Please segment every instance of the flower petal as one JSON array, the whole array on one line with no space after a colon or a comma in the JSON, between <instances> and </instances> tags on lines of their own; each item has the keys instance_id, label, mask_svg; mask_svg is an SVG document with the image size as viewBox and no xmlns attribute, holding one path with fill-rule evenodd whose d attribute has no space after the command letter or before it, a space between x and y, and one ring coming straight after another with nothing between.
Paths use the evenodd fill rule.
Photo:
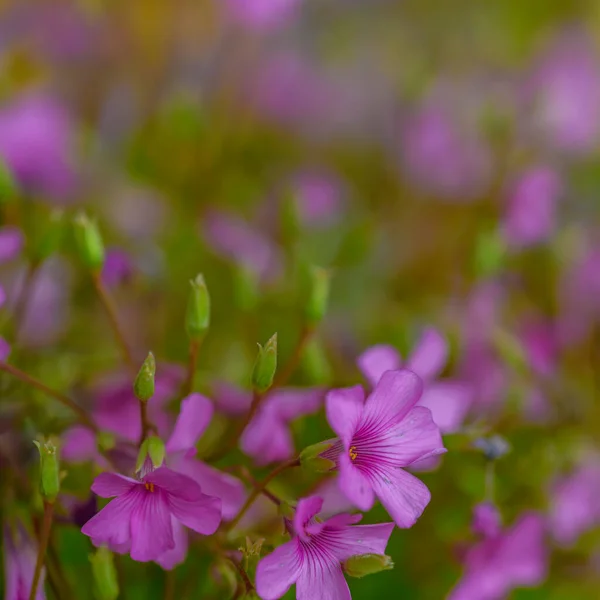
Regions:
<instances>
[{"instance_id":1,"label":"flower petal","mask_svg":"<svg viewBox=\"0 0 600 600\"><path fill-rule=\"evenodd\" d=\"M244 430L240 441L240 445L244 453L254 458L257 466L264 466L273 462L282 461L292 457L294 450L294 445L288 425L270 409L266 408L256 415Z\"/></svg>"},{"instance_id":2,"label":"flower petal","mask_svg":"<svg viewBox=\"0 0 600 600\"><path fill-rule=\"evenodd\" d=\"M401 368L402 360L400 353L391 345L382 344L370 347L360 355L357 361L358 368L373 388L377 384L383 373L389 370L397 370Z\"/></svg>"},{"instance_id":3,"label":"flower petal","mask_svg":"<svg viewBox=\"0 0 600 600\"><path fill-rule=\"evenodd\" d=\"M298 417L313 413L318 411L321 405L324 394L324 390L317 388L283 388L270 393L264 403L282 419L288 421L292 420Z\"/></svg>"},{"instance_id":4,"label":"flower petal","mask_svg":"<svg viewBox=\"0 0 600 600\"><path fill-rule=\"evenodd\" d=\"M430 327L425 329L416 346L413 350L407 362L407 368L414 371L424 380L430 380L438 376L443 369L447 361L448 355L448 344L445 338L435 329Z\"/></svg>"},{"instance_id":5,"label":"flower petal","mask_svg":"<svg viewBox=\"0 0 600 600\"><path fill-rule=\"evenodd\" d=\"M167 499L167 493L159 489L154 491L143 490L140 500L132 512L131 517L131 550L130 554L132 559L141 562L146 562L156 560L167 551L175 549L175 543L171 521L171 516Z\"/></svg>"},{"instance_id":6,"label":"flower petal","mask_svg":"<svg viewBox=\"0 0 600 600\"><path fill-rule=\"evenodd\" d=\"M411 371L405 370L389 371L385 372L367 400L364 406L363 422L367 421L380 424L384 426L398 423L418 401L422 393L423 385L420 377Z\"/></svg>"},{"instance_id":7,"label":"flower petal","mask_svg":"<svg viewBox=\"0 0 600 600\"><path fill-rule=\"evenodd\" d=\"M98 475L95 479L90 489L97 495L104 498L108 498L116 496L121 496L129 491L135 486L140 485L138 481L122 475L114 473L105 472Z\"/></svg>"},{"instance_id":8,"label":"flower petal","mask_svg":"<svg viewBox=\"0 0 600 600\"><path fill-rule=\"evenodd\" d=\"M214 398L217 410L228 415L239 416L246 414L249 410L252 402L252 393L224 381L218 381L212 386L213 392L212 394Z\"/></svg>"},{"instance_id":9,"label":"flower petal","mask_svg":"<svg viewBox=\"0 0 600 600\"><path fill-rule=\"evenodd\" d=\"M410 528L422 514L431 497L428 488L417 478L401 469L382 470L371 479L376 494L383 505L398 527L403 528Z\"/></svg>"},{"instance_id":10,"label":"flower petal","mask_svg":"<svg viewBox=\"0 0 600 600\"><path fill-rule=\"evenodd\" d=\"M297 581L296 596L297 600L345 600L351 600L350 590L339 565L323 564L312 557L303 567L301 574Z\"/></svg>"},{"instance_id":11,"label":"flower petal","mask_svg":"<svg viewBox=\"0 0 600 600\"><path fill-rule=\"evenodd\" d=\"M358 385L356 386L338 389L334 389L328 392L326 398L326 413L329 424L337 435L341 438L345 445L348 447L362 417L364 405L364 392L362 386Z\"/></svg>"},{"instance_id":12,"label":"flower petal","mask_svg":"<svg viewBox=\"0 0 600 600\"><path fill-rule=\"evenodd\" d=\"M355 464L351 460L347 453L342 453L338 460L339 471L338 480L340 489L353 504L362 511L367 511L371 509L373 505L375 497L371 482Z\"/></svg>"},{"instance_id":13,"label":"flower petal","mask_svg":"<svg viewBox=\"0 0 600 600\"><path fill-rule=\"evenodd\" d=\"M191 502L174 495L169 494L168 499L168 504L173 516L186 526L195 531L204 535L212 535L217 529L221 521L221 500L215 497L202 494L202 498L196 500Z\"/></svg>"},{"instance_id":14,"label":"flower petal","mask_svg":"<svg viewBox=\"0 0 600 600\"><path fill-rule=\"evenodd\" d=\"M185 500L191 502L201 499L203 495L201 488L195 481L186 475L178 473L167 467L163 466L147 474L144 478L144 482L152 483L173 495L180 497Z\"/></svg>"},{"instance_id":15,"label":"flower petal","mask_svg":"<svg viewBox=\"0 0 600 600\"><path fill-rule=\"evenodd\" d=\"M166 448L167 452L175 452L188 449L194 447L208 425L212 417L214 411L213 406L209 399L197 393L193 393L182 400L181 405L180 412L171 435L167 443Z\"/></svg>"},{"instance_id":16,"label":"flower petal","mask_svg":"<svg viewBox=\"0 0 600 600\"><path fill-rule=\"evenodd\" d=\"M323 498L316 496L312 496L307 498L303 498L298 502L293 519L294 532L302 539L306 539L307 537L305 530L312 520L321 510L323 503Z\"/></svg>"},{"instance_id":17,"label":"flower petal","mask_svg":"<svg viewBox=\"0 0 600 600\"><path fill-rule=\"evenodd\" d=\"M454 433L460 428L469 409L473 399L473 391L472 387L465 383L451 381L435 383L426 387L422 396L419 402L419 406L428 407L432 414L433 420L443 433Z\"/></svg>"},{"instance_id":18,"label":"flower petal","mask_svg":"<svg viewBox=\"0 0 600 600\"><path fill-rule=\"evenodd\" d=\"M61 459L70 462L82 462L96 459L98 456L96 437L93 431L89 428L77 425L67 430L63 435L63 442L61 448Z\"/></svg>"},{"instance_id":19,"label":"flower petal","mask_svg":"<svg viewBox=\"0 0 600 600\"><path fill-rule=\"evenodd\" d=\"M348 527L334 531L328 531L328 534L331 538L331 549L335 556L339 561L343 561L355 555L370 554L384 554L391 534L395 527L395 523L383 523L372 525L360 525Z\"/></svg>"},{"instance_id":20,"label":"flower petal","mask_svg":"<svg viewBox=\"0 0 600 600\"><path fill-rule=\"evenodd\" d=\"M173 517L171 517L171 523L175 545L173 549L167 551L155 560L164 570L171 570L176 566L183 563L186 559L188 547L188 533L184 526L179 521Z\"/></svg>"},{"instance_id":21,"label":"flower petal","mask_svg":"<svg viewBox=\"0 0 600 600\"><path fill-rule=\"evenodd\" d=\"M297 580L300 575L301 559L297 540L293 540L278 547L271 553L264 557L258 564L256 572L256 590L259 596L264 600L277 600L281 598Z\"/></svg>"}]
</instances>

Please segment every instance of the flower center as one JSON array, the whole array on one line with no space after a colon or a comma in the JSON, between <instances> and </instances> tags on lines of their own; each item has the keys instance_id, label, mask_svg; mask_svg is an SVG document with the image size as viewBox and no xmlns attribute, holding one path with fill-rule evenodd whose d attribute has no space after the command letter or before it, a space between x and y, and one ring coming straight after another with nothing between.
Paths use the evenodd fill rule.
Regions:
<instances>
[{"instance_id":1,"label":"flower center","mask_svg":"<svg viewBox=\"0 0 600 600\"><path fill-rule=\"evenodd\" d=\"M145 483L145 489L148 490L153 493L154 491L154 483Z\"/></svg>"},{"instance_id":2,"label":"flower center","mask_svg":"<svg viewBox=\"0 0 600 600\"><path fill-rule=\"evenodd\" d=\"M356 446L351 446L349 449L349 455L352 461L354 461L356 460L358 456L358 452L356 450Z\"/></svg>"}]
</instances>

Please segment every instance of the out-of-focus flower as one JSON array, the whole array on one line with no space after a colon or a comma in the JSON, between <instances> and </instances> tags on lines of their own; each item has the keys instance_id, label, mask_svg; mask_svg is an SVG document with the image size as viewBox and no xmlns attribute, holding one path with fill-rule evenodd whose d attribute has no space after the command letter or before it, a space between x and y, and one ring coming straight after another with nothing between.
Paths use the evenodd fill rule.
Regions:
<instances>
[{"instance_id":1,"label":"out-of-focus flower","mask_svg":"<svg viewBox=\"0 0 600 600\"><path fill-rule=\"evenodd\" d=\"M137 480L114 473L101 473L93 482L92 491L102 498L115 498L83 526L82 533L89 536L96 547L107 544L111 550L120 553L129 553L133 559L142 562L157 560L167 552L174 549L179 538L185 534L184 526L204 535L211 535L218 528L221 518L221 503L219 499L202 493L200 486L192 479L162 466Z\"/></svg>"},{"instance_id":2,"label":"out-of-focus flower","mask_svg":"<svg viewBox=\"0 0 600 600\"><path fill-rule=\"evenodd\" d=\"M28 598L34 575L37 553L35 543L29 536L21 523L17 523L14 527L4 524L4 542L3 546L4 562L5 590L4 596L5 600L22 600ZM36 593L35 600L45 600L44 586L45 568Z\"/></svg>"},{"instance_id":3,"label":"out-of-focus flower","mask_svg":"<svg viewBox=\"0 0 600 600\"><path fill-rule=\"evenodd\" d=\"M107 250L101 274L103 282L109 287L114 287L128 282L134 276L135 268L132 259L125 251L115 248Z\"/></svg>"},{"instance_id":4,"label":"out-of-focus flower","mask_svg":"<svg viewBox=\"0 0 600 600\"><path fill-rule=\"evenodd\" d=\"M474 509L472 528L476 534L486 537L495 537L501 532L501 518L498 509L492 503L486 502L477 505Z\"/></svg>"},{"instance_id":5,"label":"out-of-focus flower","mask_svg":"<svg viewBox=\"0 0 600 600\"><path fill-rule=\"evenodd\" d=\"M530 169L517 180L509 194L508 203L503 226L505 239L512 247L521 248L537 244L545 241L555 232L557 204L562 191L561 179L556 171L546 166L538 166Z\"/></svg>"},{"instance_id":6,"label":"out-of-focus flower","mask_svg":"<svg viewBox=\"0 0 600 600\"><path fill-rule=\"evenodd\" d=\"M383 555L394 526L393 523L352 526L361 520L361 515L340 514L323 522L314 519L322 507L323 499L313 496L299 501L293 520L293 539L277 548L259 562L256 574L256 586L258 595L265 600L276 600L282 597L292 585L296 583L296 597L301 598L325 597L334 598L350 598L350 592L342 571L341 563L355 556L371 554Z\"/></svg>"},{"instance_id":7,"label":"out-of-focus flower","mask_svg":"<svg viewBox=\"0 0 600 600\"><path fill-rule=\"evenodd\" d=\"M600 493L600 461L597 457L593 457L571 474L556 483L551 494L551 508L549 522L552 535L560 544L568 547L574 545L580 535L592 528L600 525L600 504L598 500Z\"/></svg>"},{"instance_id":8,"label":"out-of-focus flower","mask_svg":"<svg viewBox=\"0 0 600 600\"><path fill-rule=\"evenodd\" d=\"M484 538L467 551L464 562L464 573L461 580L448 596L448 600L501 600L513 589L519 587L535 587L545 580L547 569L547 553L544 542L544 520L536 513L526 513L510 528L502 530L498 527L497 516L492 515L493 507L476 508L475 526ZM482 527L482 511L486 511L485 520L485 527Z\"/></svg>"},{"instance_id":9,"label":"out-of-focus flower","mask_svg":"<svg viewBox=\"0 0 600 600\"><path fill-rule=\"evenodd\" d=\"M294 445L290 430L290 422L297 418L317 412L323 403L324 390L317 388L281 388L269 393L261 403L257 412L242 434L240 444L243 451L254 459L259 466L291 458L294 452ZM242 416L249 411L252 400L252 394L228 384L221 383L216 386L216 406L225 413L234 416Z\"/></svg>"},{"instance_id":10,"label":"out-of-focus flower","mask_svg":"<svg viewBox=\"0 0 600 600\"><path fill-rule=\"evenodd\" d=\"M448 351L447 342L439 332L432 328L426 328L413 351L404 364L401 356L397 349L388 345L376 345L365 351L357 360L359 368L371 385L375 386L385 371L405 368L415 372L424 381L424 391L417 405L427 407L431 412L435 423L443 433L455 432L461 425L472 401L472 391L468 384L453 380L436 380L447 361Z\"/></svg>"},{"instance_id":11,"label":"out-of-focus flower","mask_svg":"<svg viewBox=\"0 0 600 600\"><path fill-rule=\"evenodd\" d=\"M316 172L306 172L296 175L291 182L291 190L293 194L297 213L301 222L305 227L316 228L323 228L333 225L340 219L343 206L343 191L340 182L332 176Z\"/></svg>"},{"instance_id":12,"label":"out-of-focus flower","mask_svg":"<svg viewBox=\"0 0 600 600\"><path fill-rule=\"evenodd\" d=\"M573 32L557 39L554 44L541 59L526 86L526 98L534 104L533 120L529 106L527 113L527 123L532 123L542 142L549 144L556 149L575 153L588 152L597 146L600 134L600 72L595 50L592 41L580 32Z\"/></svg>"},{"instance_id":13,"label":"out-of-focus flower","mask_svg":"<svg viewBox=\"0 0 600 600\"><path fill-rule=\"evenodd\" d=\"M303 0L225 0L224 3L230 16L236 21L249 28L260 30L264 30L283 25L291 18L298 9Z\"/></svg>"},{"instance_id":14,"label":"out-of-focus flower","mask_svg":"<svg viewBox=\"0 0 600 600\"><path fill-rule=\"evenodd\" d=\"M24 246L24 237L22 232L19 228L11 226L5 226L0 228L0 263L7 262L13 260L19 256Z\"/></svg>"},{"instance_id":15,"label":"out-of-focus flower","mask_svg":"<svg viewBox=\"0 0 600 600\"><path fill-rule=\"evenodd\" d=\"M360 510L371 510L376 496L399 527L406 528L411 527L421 515L430 500L429 490L422 482L402 469L420 460L445 452L439 429L434 423L429 409L416 405L420 398L422 390L422 382L416 374L407 370L385 372L366 400L362 386L332 390L326 395L326 411L329 424L339 437L331 449L323 453L324 457L336 462L339 473L339 487Z\"/></svg>"},{"instance_id":16,"label":"out-of-focus flower","mask_svg":"<svg viewBox=\"0 0 600 600\"><path fill-rule=\"evenodd\" d=\"M52 98L40 96L21 98L0 109L0 154L13 172L19 184L28 192L47 196L59 202L64 202L70 199L76 184L76 176L71 146L73 133L71 123L64 107Z\"/></svg>"}]
</instances>

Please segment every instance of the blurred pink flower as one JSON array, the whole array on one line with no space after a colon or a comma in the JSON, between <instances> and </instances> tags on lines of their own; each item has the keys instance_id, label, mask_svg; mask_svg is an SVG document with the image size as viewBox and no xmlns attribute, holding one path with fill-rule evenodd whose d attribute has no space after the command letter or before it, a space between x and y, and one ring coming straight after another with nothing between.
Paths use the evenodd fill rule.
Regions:
<instances>
[{"instance_id":1,"label":"blurred pink flower","mask_svg":"<svg viewBox=\"0 0 600 600\"><path fill-rule=\"evenodd\" d=\"M259 30L264 30L283 25L292 17L302 3L302 0L224 0L224 4L232 18L246 27Z\"/></svg>"},{"instance_id":2,"label":"blurred pink flower","mask_svg":"<svg viewBox=\"0 0 600 600\"><path fill-rule=\"evenodd\" d=\"M107 250L104 264L102 270L102 278L105 284L110 287L117 286L127 282L132 278L135 270L132 259L125 251L116 248L112 248Z\"/></svg>"},{"instance_id":3,"label":"blurred pink flower","mask_svg":"<svg viewBox=\"0 0 600 600\"><path fill-rule=\"evenodd\" d=\"M343 206L343 193L341 182L331 175L315 172L304 172L295 176L292 180L291 188L294 194L296 207L302 224L308 227L320 228L330 226L339 221Z\"/></svg>"},{"instance_id":4,"label":"blurred pink flower","mask_svg":"<svg viewBox=\"0 0 600 600\"><path fill-rule=\"evenodd\" d=\"M11 226L0 227L0 263L10 262L19 256L23 249L25 240L22 232L19 228Z\"/></svg>"},{"instance_id":5,"label":"blurred pink flower","mask_svg":"<svg viewBox=\"0 0 600 600\"><path fill-rule=\"evenodd\" d=\"M13 527L5 523L3 530L4 577L5 583L4 600L25 600L29 595L34 575L37 553L36 543L28 534L20 522ZM34 600L45 600L44 586L45 572L44 568Z\"/></svg>"}]
</instances>

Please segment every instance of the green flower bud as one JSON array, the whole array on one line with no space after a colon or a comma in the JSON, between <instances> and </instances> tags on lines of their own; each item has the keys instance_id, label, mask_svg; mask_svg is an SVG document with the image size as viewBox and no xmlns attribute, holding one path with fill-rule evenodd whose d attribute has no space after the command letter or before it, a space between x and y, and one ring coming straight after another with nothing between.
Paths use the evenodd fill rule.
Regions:
<instances>
[{"instance_id":1,"label":"green flower bud","mask_svg":"<svg viewBox=\"0 0 600 600\"><path fill-rule=\"evenodd\" d=\"M140 369L134 383L134 394L141 402L146 402L154 395L155 387L155 378L156 366L153 354L149 352Z\"/></svg>"},{"instance_id":2,"label":"green flower bud","mask_svg":"<svg viewBox=\"0 0 600 600\"><path fill-rule=\"evenodd\" d=\"M325 441L307 447L300 453L299 458L301 466L312 472L319 473L327 473L334 469L336 465L335 462L322 456L323 453L330 449L333 445L333 443Z\"/></svg>"},{"instance_id":3,"label":"green flower bud","mask_svg":"<svg viewBox=\"0 0 600 600\"><path fill-rule=\"evenodd\" d=\"M474 257L475 263L475 273L478 278L483 279L491 276L499 272L505 262L506 256L506 246L502 237L498 230L492 231L485 231L480 234L477 240Z\"/></svg>"},{"instance_id":4,"label":"green flower bud","mask_svg":"<svg viewBox=\"0 0 600 600\"><path fill-rule=\"evenodd\" d=\"M158 468L163 465L166 452L164 442L157 436L150 436L144 440L140 447L136 464L136 472L141 471L147 458L149 458L151 463L154 468Z\"/></svg>"},{"instance_id":5,"label":"green flower bud","mask_svg":"<svg viewBox=\"0 0 600 600\"><path fill-rule=\"evenodd\" d=\"M385 570L389 570L393 569L394 565L391 558L386 555L370 554L352 556L343 563L343 569L350 577L361 578L368 575L378 573Z\"/></svg>"},{"instance_id":6,"label":"green flower bud","mask_svg":"<svg viewBox=\"0 0 600 600\"><path fill-rule=\"evenodd\" d=\"M40 237L39 241L34 248L34 260L38 262L42 262L58 250L62 241L64 233L64 214L62 210L54 210L51 214L47 228Z\"/></svg>"},{"instance_id":7,"label":"green flower bud","mask_svg":"<svg viewBox=\"0 0 600 600\"><path fill-rule=\"evenodd\" d=\"M307 301L305 309L305 315L309 324L313 325L319 323L323 318L326 312L328 303L330 287L330 274L327 270L317 267L312 267L310 272L309 289Z\"/></svg>"},{"instance_id":8,"label":"green flower bud","mask_svg":"<svg viewBox=\"0 0 600 600\"><path fill-rule=\"evenodd\" d=\"M4 161L0 157L0 205L10 201L17 193L17 186L12 173Z\"/></svg>"},{"instance_id":9,"label":"green flower bud","mask_svg":"<svg viewBox=\"0 0 600 600\"><path fill-rule=\"evenodd\" d=\"M97 436L97 444L98 448L102 451L107 451L111 450L116 446L116 440L115 435L109 432L105 431L100 431Z\"/></svg>"},{"instance_id":10,"label":"green flower bud","mask_svg":"<svg viewBox=\"0 0 600 600\"><path fill-rule=\"evenodd\" d=\"M258 279L255 273L250 270L240 266L235 268L234 273L234 291L237 304L242 311L249 312L253 311L256 307L259 301L258 284Z\"/></svg>"},{"instance_id":11,"label":"green flower bud","mask_svg":"<svg viewBox=\"0 0 600 600\"><path fill-rule=\"evenodd\" d=\"M35 440L33 443L37 446L40 456L40 492L43 498L48 502L53 503L59 493L60 487L60 479L58 453L57 447L51 439L41 443Z\"/></svg>"},{"instance_id":12,"label":"green flower bud","mask_svg":"<svg viewBox=\"0 0 600 600\"><path fill-rule=\"evenodd\" d=\"M311 383L318 385L326 384L331 381L332 376L331 367L321 342L314 337L308 343L305 348L301 359L303 371Z\"/></svg>"},{"instance_id":13,"label":"green flower bud","mask_svg":"<svg viewBox=\"0 0 600 600\"><path fill-rule=\"evenodd\" d=\"M248 537L246 537L245 546L240 549L243 554L243 563L245 571L251 580L254 580L257 566L261 556L262 548L264 541L263 537L254 542Z\"/></svg>"},{"instance_id":14,"label":"green flower bud","mask_svg":"<svg viewBox=\"0 0 600 600\"><path fill-rule=\"evenodd\" d=\"M84 213L80 213L74 220L74 234L79 253L84 264L90 269L94 271L100 270L104 263L105 254L103 241L99 230L95 221L89 219Z\"/></svg>"},{"instance_id":15,"label":"green flower bud","mask_svg":"<svg viewBox=\"0 0 600 600\"><path fill-rule=\"evenodd\" d=\"M210 322L210 298L203 275L199 274L195 279L190 281L191 289L186 310L185 323L186 332L190 339L201 339L208 329Z\"/></svg>"},{"instance_id":16,"label":"green flower bud","mask_svg":"<svg viewBox=\"0 0 600 600\"><path fill-rule=\"evenodd\" d=\"M272 385L277 366L277 332L268 340L264 347L258 344L259 349L253 371L252 378L253 387L259 392L266 392Z\"/></svg>"},{"instance_id":17,"label":"green flower bud","mask_svg":"<svg viewBox=\"0 0 600 600\"><path fill-rule=\"evenodd\" d=\"M102 547L97 549L96 553L90 556L94 585L94 594L97 600L117 600L119 593L118 579L113 559L113 555L108 548Z\"/></svg>"},{"instance_id":18,"label":"green flower bud","mask_svg":"<svg viewBox=\"0 0 600 600\"><path fill-rule=\"evenodd\" d=\"M285 501L281 501L278 507L278 514L282 517L289 520L293 520L295 511L293 507L289 503Z\"/></svg>"}]
</instances>

